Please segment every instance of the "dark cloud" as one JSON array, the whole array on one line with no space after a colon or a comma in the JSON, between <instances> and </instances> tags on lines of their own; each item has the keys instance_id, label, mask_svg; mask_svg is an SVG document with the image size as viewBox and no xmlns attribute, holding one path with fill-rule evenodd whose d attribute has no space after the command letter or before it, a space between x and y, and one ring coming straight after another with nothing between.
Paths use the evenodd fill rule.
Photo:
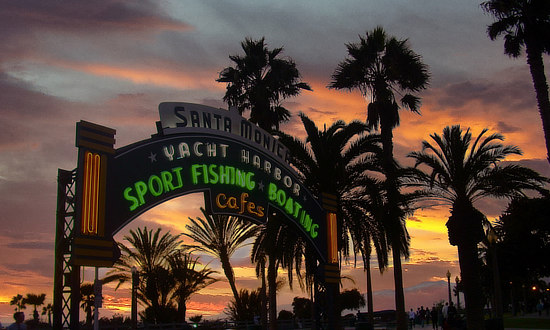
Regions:
<instances>
[{"instance_id":1,"label":"dark cloud","mask_svg":"<svg viewBox=\"0 0 550 330\"><path fill-rule=\"evenodd\" d=\"M15 242L9 243L4 246L7 248L19 249L36 250L43 250L50 251L54 248L54 244L52 241L48 242L36 241L24 241L20 242Z\"/></svg>"},{"instance_id":2,"label":"dark cloud","mask_svg":"<svg viewBox=\"0 0 550 330\"><path fill-rule=\"evenodd\" d=\"M46 277L53 278L53 274L54 266L52 268L53 254L48 253L48 255L44 257L40 258L35 257L30 259L26 260L28 262L17 264L7 265L8 273L10 270L16 273L20 273L29 272L34 273L34 276Z\"/></svg>"},{"instance_id":3,"label":"dark cloud","mask_svg":"<svg viewBox=\"0 0 550 330\"><path fill-rule=\"evenodd\" d=\"M332 115L330 116L336 115L339 113L336 111L325 111L317 109L312 107L308 107L306 113L311 114Z\"/></svg>"},{"instance_id":4,"label":"dark cloud","mask_svg":"<svg viewBox=\"0 0 550 330\"><path fill-rule=\"evenodd\" d=\"M466 80L459 82L450 84L441 88L435 88L426 93L426 98L434 98L440 110L447 109L456 109L466 107L474 102L478 102L482 105L498 106L504 109L510 109L514 111L532 111L536 106L532 83L529 76L524 67L519 67L500 73L492 80ZM476 107L480 111L487 111L487 109Z\"/></svg>"},{"instance_id":5,"label":"dark cloud","mask_svg":"<svg viewBox=\"0 0 550 330\"><path fill-rule=\"evenodd\" d=\"M422 220L414 216L410 216L412 217L408 217L408 221L411 221L421 223L422 221Z\"/></svg>"},{"instance_id":6,"label":"dark cloud","mask_svg":"<svg viewBox=\"0 0 550 330\"><path fill-rule=\"evenodd\" d=\"M498 121L496 125L496 130L501 133L513 133L521 131L521 128L516 126L514 126L502 121Z\"/></svg>"},{"instance_id":7,"label":"dark cloud","mask_svg":"<svg viewBox=\"0 0 550 330\"><path fill-rule=\"evenodd\" d=\"M125 29L136 29L142 31L147 31L160 28L178 30L185 30L191 28L187 24L170 18L161 6L161 2L153 1L146 1L132 2L116 0L101 0L90 2L79 2L24 0L20 1L11 1L3 3L0 15L0 26L7 27L12 31L18 30L22 32L27 32L32 30L47 29L62 31L79 32L88 33L92 31L103 31Z\"/></svg>"}]
</instances>

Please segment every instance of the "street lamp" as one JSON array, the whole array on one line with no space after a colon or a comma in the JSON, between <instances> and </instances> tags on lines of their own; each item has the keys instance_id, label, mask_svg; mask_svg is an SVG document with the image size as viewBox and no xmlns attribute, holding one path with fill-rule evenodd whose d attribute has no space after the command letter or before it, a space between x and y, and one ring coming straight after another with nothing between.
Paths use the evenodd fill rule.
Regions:
<instances>
[{"instance_id":1,"label":"street lamp","mask_svg":"<svg viewBox=\"0 0 550 330\"><path fill-rule=\"evenodd\" d=\"M449 270L448 270L446 274L448 282L448 292L449 304L452 303L451 289L450 280L451 274Z\"/></svg>"},{"instance_id":2,"label":"street lamp","mask_svg":"<svg viewBox=\"0 0 550 330\"><path fill-rule=\"evenodd\" d=\"M456 305L457 310L460 309L460 297L459 284L460 280L458 276L457 275L455 279L456 287L457 304L457 307Z\"/></svg>"},{"instance_id":3,"label":"street lamp","mask_svg":"<svg viewBox=\"0 0 550 330\"><path fill-rule=\"evenodd\" d=\"M498 321L498 328L503 330L503 319L502 298L500 281L500 277L498 265L497 255L496 244L498 236L491 225L487 232L487 239L492 256L491 265L493 273L494 297L494 311L495 317Z\"/></svg>"},{"instance_id":4,"label":"street lamp","mask_svg":"<svg viewBox=\"0 0 550 330\"><path fill-rule=\"evenodd\" d=\"M134 265L131 269L132 277L131 301L131 325L133 330L137 329L137 288L139 281L139 275L136 267Z\"/></svg>"}]
</instances>

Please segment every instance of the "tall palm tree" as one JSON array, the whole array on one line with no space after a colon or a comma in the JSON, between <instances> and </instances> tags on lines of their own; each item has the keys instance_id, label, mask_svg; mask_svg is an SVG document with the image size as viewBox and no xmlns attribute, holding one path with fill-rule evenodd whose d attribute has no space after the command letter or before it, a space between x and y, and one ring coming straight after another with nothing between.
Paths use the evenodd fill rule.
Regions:
<instances>
[{"instance_id":1,"label":"tall palm tree","mask_svg":"<svg viewBox=\"0 0 550 330\"><path fill-rule=\"evenodd\" d=\"M27 296L23 299L26 304L33 305L34 309L33 314L33 319L38 322L39 314L37 310L37 307L43 305L45 300L46 295L45 293L39 294L34 294L30 293L25 295Z\"/></svg>"},{"instance_id":2,"label":"tall palm tree","mask_svg":"<svg viewBox=\"0 0 550 330\"><path fill-rule=\"evenodd\" d=\"M189 252L178 250L178 252L172 254L167 258L170 265L172 275L175 281L175 285L173 289L173 295L178 305L178 321L184 322L186 317L186 303L193 294L200 290L217 281L217 280L210 275L217 273L206 266L204 266L200 269L199 257L195 257Z\"/></svg>"},{"instance_id":3,"label":"tall palm tree","mask_svg":"<svg viewBox=\"0 0 550 330\"><path fill-rule=\"evenodd\" d=\"M469 128L464 133L459 124L451 127L445 127L442 136L435 133L430 135L433 142L423 141L421 151L413 152L408 155L416 160L416 166L425 166L429 173L418 170L410 178L410 185L420 188L427 198L442 202L451 206L451 215L447 223L450 244L458 246L459 261L465 300L468 329L483 329L483 306L477 245L484 236L482 225L484 216L473 203L485 197L509 198L522 195L525 189L543 190L542 184L548 180L531 170L517 165L499 165L508 155L521 155L519 147L500 144L504 137L497 133L485 136L487 129L483 130L472 143L472 135Z\"/></svg>"},{"instance_id":4,"label":"tall palm tree","mask_svg":"<svg viewBox=\"0 0 550 330\"><path fill-rule=\"evenodd\" d=\"M276 297L277 287L277 272L280 265L282 264L290 267L289 273L289 278L292 278L292 268L294 257L298 258L295 250L299 251L303 244L299 240L298 236L284 224L284 220L280 215L275 212L275 214L271 214L265 223L259 226L258 233L251 250L251 260L257 265L256 269L257 275L261 274L262 282L262 286L259 293L262 303L262 308L265 308L265 294L266 290L264 277L265 273L264 267L267 266L267 300L269 323L269 329L277 329L277 301ZM264 318L262 309L260 316ZM296 267L300 268L301 263ZM262 319L262 324L266 321Z\"/></svg>"},{"instance_id":5,"label":"tall palm tree","mask_svg":"<svg viewBox=\"0 0 550 330\"><path fill-rule=\"evenodd\" d=\"M190 233L184 233L184 235L191 238L200 245L194 246L196 250L204 252L217 257L221 262L224 273L228 280L236 303L239 304L239 294L236 286L234 273L230 261L231 256L250 239L256 235L257 230L257 226L251 223L234 216L212 214L201 208L204 218L190 219L191 223L186 226Z\"/></svg>"},{"instance_id":6,"label":"tall palm tree","mask_svg":"<svg viewBox=\"0 0 550 330\"><path fill-rule=\"evenodd\" d=\"M543 54L550 54L550 8L550 2L546 0L490 0L482 3L482 8L497 20L488 27L487 32L491 40L496 40L499 36L504 35L504 53L515 58L521 56L524 46L527 56L527 60L535 89L539 112L542 120L547 152L547 158L550 163L550 103L548 86L544 67Z\"/></svg>"},{"instance_id":7,"label":"tall palm tree","mask_svg":"<svg viewBox=\"0 0 550 330\"><path fill-rule=\"evenodd\" d=\"M289 111L282 106L282 101L287 98L298 95L302 89L311 90L309 85L301 81L299 72L291 58L279 58L283 51L282 47L269 50L265 42L265 37L258 40L247 38L240 43L245 55L230 55L229 57L235 66L225 68L220 72L218 82L228 83L224 99L229 105L237 108L240 114L250 109L250 121L269 132L274 128L278 129L280 123L288 120L291 116Z\"/></svg>"},{"instance_id":8,"label":"tall palm tree","mask_svg":"<svg viewBox=\"0 0 550 330\"><path fill-rule=\"evenodd\" d=\"M376 155L380 154L379 135L370 134L366 135L368 129L366 125L356 120L348 124L340 120L321 130L304 113L300 115L308 137L305 142L284 133L280 133L280 141L288 147L292 156L290 161L300 172L306 185L319 196L321 192L332 192L340 199L338 215L340 222L339 245L345 258L349 257L350 236L355 253L360 253L365 258L369 258L369 262L365 261L364 266L367 273L368 288L372 288L370 281L370 264L371 242L374 242L382 271L387 264L387 251L383 237L383 229L379 225L380 219L374 210L381 205L381 193L373 187L379 187L377 180L368 175L366 171L377 171ZM370 297L369 302L369 309L372 313L372 291L367 290Z\"/></svg>"},{"instance_id":9,"label":"tall palm tree","mask_svg":"<svg viewBox=\"0 0 550 330\"><path fill-rule=\"evenodd\" d=\"M349 57L340 63L334 73L328 88L353 90L358 89L364 97L370 99L367 109L367 123L368 127L380 128L383 151L382 166L386 177L385 186L387 193L387 215L388 221L391 225L388 229L392 248L394 271L397 324L399 329L406 329L407 325L403 289L401 257L408 244L403 231L404 214L398 207L400 196L398 181L398 169L393 156L393 128L399 125L399 109L404 108L419 114L420 98L415 94L428 87L429 75L426 65L422 62L421 57L410 49L406 40L399 40L386 34L382 27L377 27L373 30L366 33L366 37L360 36L359 43L346 44ZM396 94L401 96L399 105Z\"/></svg>"}]
</instances>

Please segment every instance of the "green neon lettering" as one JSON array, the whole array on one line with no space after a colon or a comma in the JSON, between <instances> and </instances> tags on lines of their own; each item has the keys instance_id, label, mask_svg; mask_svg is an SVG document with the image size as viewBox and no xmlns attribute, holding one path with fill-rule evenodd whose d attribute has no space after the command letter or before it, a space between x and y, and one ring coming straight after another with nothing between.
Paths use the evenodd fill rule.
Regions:
<instances>
[{"instance_id":1,"label":"green neon lettering","mask_svg":"<svg viewBox=\"0 0 550 330\"><path fill-rule=\"evenodd\" d=\"M309 232L311 228L312 223L312 219L310 218L309 214L306 214L304 220L303 226L306 231Z\"/></svg>"},{"instance_id":2,"label":"green neon lettering","mask_svg":"<svg viewBox=\"0 0 550 330\"><path fill-rule=\"evenodd\" d=\"M208 184L209 182L208 174L208 170L207 165L203 164L202 166L203 170L204 184Z\"/></svg>"},{"instance_id":3,"label":"green neon lettering","mask_svg":"<svg viewBox=\"0 0 550 330\"><path fill-rule=\"evenodd\" d=\"M285 207L286 212L291 215L293 214L293 210L294 202L292 198L290 197L289 197L286 202Z\"/></svg>"},{"instance_id":4,"label":"green neon lettering","mask_svg":"<svg viewBox=\"0 0 550 330\"><path fill-rule=\"evenodd\" d=\"M298 219L299 212L302 208L302 207L298 202L294 202L294 215L293 213L294 218Z\"/></svg>"},{"instance_id":5,"label":"green neon lettering","mask_svg":"<svg viewBox=\"0 0 550 330\"><path fill-rule=\"evenodd\" d=\"M153 175L149 177L148 183L148 187L151 194L152 195L156 197L162 194L163 192L163 185L162 181L158 176L154 175Z\"/></svg>"},{"instance_id":6,"label":"green neon lettering","mask_svg":"<svg viewBox=\"0 0 550 330\"><path fill-rule=\"evenodd\" d=\"M175 188L172 183L173 177L172 178L172 173L167 171L163 171L160 173L160 177L161 177L164 189L164 191L168 192L169 191L174 190Z\"/></svg>"},{"instance_id":7,"label":"green neon lettering","mask_svg":"<svg viewBox=\"0 0 550 330\"><path fill-rule=\"evenodd\" d=\"M250 172L248 172L246 176L246 188L251 191L255 188L255 181L253 179L254 173Z\"/></svg>"},{"instance_id":8,"label":"green neon lettering","mask_svg":"<svg viewBox=\"0 0 550 330\"><path fill-rule=\"evenodd\" d=\"M236 169L235 172L235 184L241 187L245 187L246 183L246 174L241 171L240 169Z\"/></svg>"},{"instance_id":9,"label":"green neon lettering","mask_svg":"<svg viewBox=\"0 0 550 330\"><path fill-rule=\"evenodd\" d=\"M226 171L225 166L222 165L218 168L220 168L220 182L221 184L225 184L229 183L229 173Z\"/></svg>"},{"instance_id":10,"label":"green neon lettering","mask_svg":"<svg viewBox=\"0 0 550 330\"><path fill-rule=\"evenodd\" d=\"M229 176L230 181L226 182L226 183L234 185L235 183L235 168L231 166L225 166L226 170Z\"/></svg>"},{"instance_id":11,"label":"green neon lettering","mask_svg":"<svg viewBox=\"0 0 550 330\"><path fill-rule=\"evenodd\" d=\"M193 184L198 184L198 177L201 173L200 174L197 170L198 168L202 168L202 165L197 164L193 164L191 167L191 175Z\"/></svg>"},{"instance_id":12,"label":"green neon lettering","mask_svg":"<svg viewBox=\"0 0 550 330\"><path fill-rule=\"evenodd\" d=\"M182 167L175 167L177 168L172 168L172 172L176 174L176 178L177 178L178 185L174 187L174 189L178 189L182 187L183 185L182 176L181 178L181 173Z\"/></svg>"},{"instance_id":13,"label":"green neon lettering","mask_svg":"<svg viewBox=\"0 0 550 330\"><path fill-rule=\"evenodd\" d=\"M138 199L139 199L139 205L143 205L145 203L144 196L146 194L147 190L147 185L142 181L138 181L135 183L135 187Z\"/></svg>"},{"instance_id":14,"label":"green neon lettering","mask_svg":"<svg viewBox=\"0 0 550 330\"><path fill-rule=\"evenodd\" d=\"M284 190L278 190L277 193L277 202L282 208L285 204L286 200L286 194Z\"/></svg>"},{"instance_id":15,"label":"green neon lettering","mask_svg":"<svg viewBox=\"0 0 550 330\"><path fill-rule=\"evenodd\" d=\"M131 193L133 189L131 187L127 187L124 191L124 198L130 202L132 203L129 208L131 212L132 211L134 210L139 206L138 199L130 194Z\"/></svg>"},{"instance_id":16,"label":"green neon lettering","mask_svg":"<svg viewBox=\"0 0 550 330\"><path fill-rule=\"evenodd\" d=\"M270 201L275 201L277 194L276 196L277 190L277 186L275 184L271 183L270 182L268 189L268 196Z\"/></svg>"},{"instance_id":17,"label":"green neon lettering","mask_svg":"<svg viewBox=\"0 0 550 330\"><path fill-rule=\"evenodd\" d=\"M219 181L219 176L218 172L216 172L217 165L213 164L212 164L210 165L209 166L209 181L213 184L217 184Z\"/></svg>"},{"instance_id":18,"label":"green neon lettering","mask_svg":"<svg viewBox=\"0 0 550 330\"><path fill-rule=\"evenodd\" d=\"M310 235L312 238L316 238L318 235L317 228L320 226L317 224L312 224L311 228Z\"/></svg>"}]
</instances>

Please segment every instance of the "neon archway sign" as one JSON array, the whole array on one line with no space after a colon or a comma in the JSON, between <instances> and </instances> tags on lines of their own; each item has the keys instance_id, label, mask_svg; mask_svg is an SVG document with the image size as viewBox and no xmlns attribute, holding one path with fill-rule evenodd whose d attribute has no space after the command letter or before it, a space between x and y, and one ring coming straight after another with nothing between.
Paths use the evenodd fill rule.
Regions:
<instances>
[{"instance_id":1,"label":"neon archway sign","mask_svg":"<svg viewBox=\"0 0 550 330\"><path fill-rule=\"evenodd\" d=\"M144 212L166 201L186 194L200 192L204 193L206 206L213 214L227 214L247 218L257 223L264 223L273 211L285 216L315 249L322 264L327 261L327 237L325 212L316 198L302 183L298 175L288 163L288 149L274 137L235 112L197 104L169 102L159 104L160 122L156 122L158 133L149 138L115 150L101 141L114 142L114 130L84 122L77 123L77 143L79 147L82 177L80 177L83 197L79 236L92 239L103 236L108 240L127 224ZM76 247L76 263L90 265L108 262L109 257L79 255Z\"/></svg>"},{"instance_id":2,"label":"neon archway sign","mask_svg":"<svg viewBox=\"0 0 550 330\"><path fill-rule=\"evenodd\" d=\"M213 214L227 214L246 218L257 223L264 223L273 212L283 215L317 252L320 279L328 289L337 292L340 275L337 256L337 241L336 196L322 193L323 206L301 182L298 175L288 163L288 149L275 138L235 112L197 104L173 102L159 104L160 120L157 124L157 133L150 138L116 149L114 129L83 121L77 123L76 145L78 149L78 167L72 171L59 170L54 283L54 328L78 328L80 266L111 267L121 254L112 236L138 216L157 205L176 197L198 192L204 193L206 206Z\"/></svg>"}]
</instances>

